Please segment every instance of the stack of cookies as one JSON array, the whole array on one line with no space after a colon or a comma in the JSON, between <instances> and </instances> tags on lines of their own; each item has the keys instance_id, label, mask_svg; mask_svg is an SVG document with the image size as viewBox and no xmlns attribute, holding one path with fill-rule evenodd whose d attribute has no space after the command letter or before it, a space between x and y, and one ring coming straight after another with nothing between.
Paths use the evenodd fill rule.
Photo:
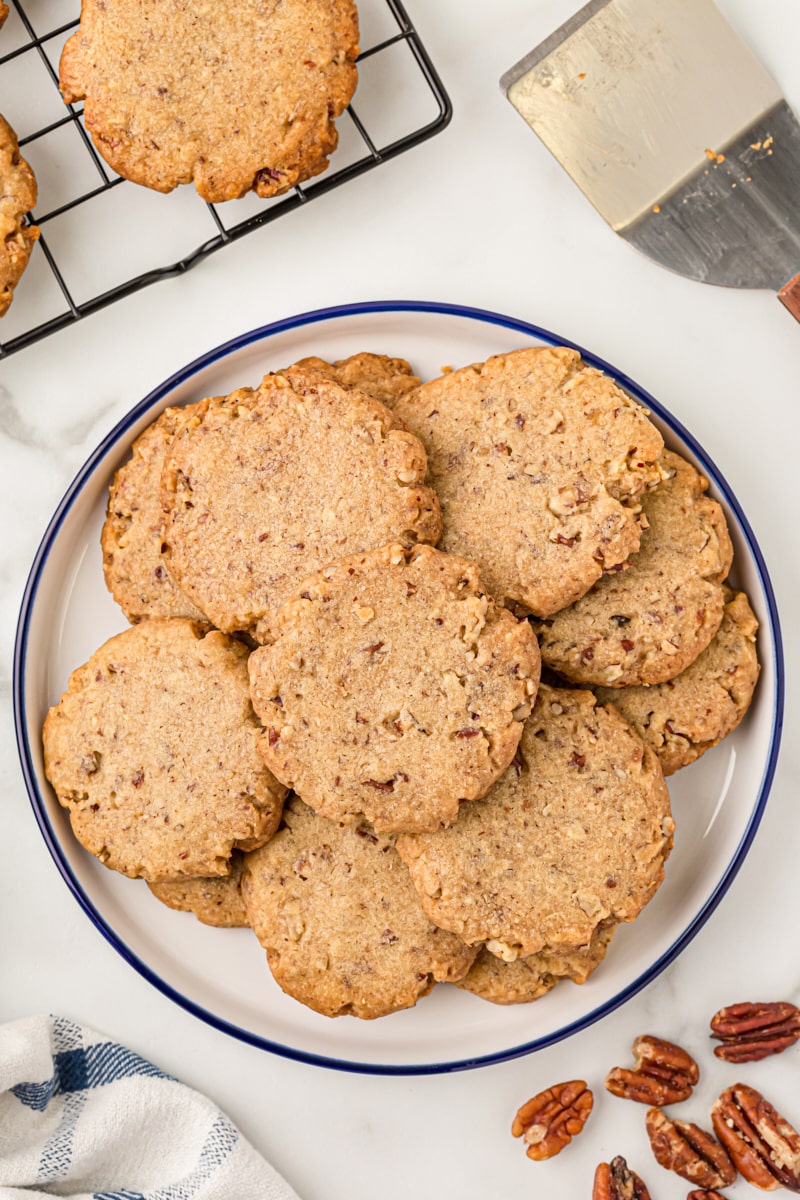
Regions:
<instances>
[{"instance_id":1,"label":"stack of cookies","mask_svg":"<svg viewBox=\"0 0 800 1200\"><path fill-rule=\"evenodd\" d=\"M250 925L281 988L319 1013L371 1018L408 1007L443 980L500 1005L535 1000L564 978L582 983L602 960L618 924L634 920L662 882L674 828L664 776L688 764L737 726L757 681L756 622L745 596L726 586L733 553L722 511L694 466L668 450L644 410L572 349L542 347L502 355L421 384L405 361L364 353L334 364L312 357L230 394L164 412L138 439L112 484L102 540L106 583L132 624L78 669L43 727L47 774L80 842L109 867L147 881L158 900L216 926Z\"/></svg>"}]
</instances>

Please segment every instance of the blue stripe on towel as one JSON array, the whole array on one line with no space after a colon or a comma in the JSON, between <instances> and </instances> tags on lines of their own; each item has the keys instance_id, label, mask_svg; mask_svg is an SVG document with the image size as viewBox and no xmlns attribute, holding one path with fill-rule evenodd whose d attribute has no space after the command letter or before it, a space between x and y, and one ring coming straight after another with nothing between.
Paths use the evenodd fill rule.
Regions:
<instances>
[{"instance_id":1,"label":"blue stripe on towel","mask_svg":"<svg viewBox=\"0 0 800 1200\"><path fill-rule=\"evenodd\" d=\"M135 1053L115 1043L108 1042L83 1049L74 1049L54 1054L54 1072L50 1079L39 1083L21 1083L10 1089L20 1102L37 1111L44 1111L54 1096L78 1092L98 1087L126 1077L141 1076L168 1079L172 1078Z\"/></svg>"}]
</instances>

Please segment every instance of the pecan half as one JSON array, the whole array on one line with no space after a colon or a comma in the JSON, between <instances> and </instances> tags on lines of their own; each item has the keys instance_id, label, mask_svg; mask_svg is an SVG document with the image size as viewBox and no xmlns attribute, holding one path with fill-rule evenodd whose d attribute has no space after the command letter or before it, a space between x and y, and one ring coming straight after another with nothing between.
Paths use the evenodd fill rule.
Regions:
<instances>
[{"instance_id":1,"label":"pecan half","mask_svg":"<svg viewBox=\"0 0 800 1200\"><path fill-rule=\"evenodd\" d=\"M721 1193L713 1189L696 1189L687 1194L687 1200L725 1200Z\"/></svg>"},{"instance_id":2,"label":"pecan half","mask_svg":"<svg viewBox=\"0 0 800 1200\"><path fill-rule=\"evenodd\" d=\"M800 1039L800 1009L788 1002L742 1002L720 1009L711 1020L712 1037L720 1041L721 1045L714 1048L714 1055L726 1061L737 1063L759 1060L773 1054L780 1053Z\"/></svg>"},{"instance_id":3,"label":"pecan half","mask_svg":"<svg viewBox=\"0 0 800 1200\"><path fill-rule=\"evenodd\" d=\"M635 1039L632 1048L635 1058L634 1069L614 1068L605 1079L605 1087L614 1095L650 1105L662 1106L687 1099L700 1076L697 1064L686 1051L674 1044L656 1037L645 1035Z\"/></svg>"},{"instance_id":4,"label":"pecan half","mask_svg":"<svg viewBox=\"0 0 800 1200\"><path fill-rule=\"evenodd\" d=\"M800 1135L755 1088L738 1083L725 1090L712 1107L712 1123L717 1136L724 1145L742 1176L750 1183L764 1190L772 1190L780 1186L795 1192L800 1192Z\"/></svg>"},{"instance_id":5,"label":"pecan half","mask_svg":"<svg viewBox=\"0 0 800 1200\"><path fill-rule=\"evenodd\" d=\"M512 1124L513 1137L523 1136L527 1146L527 1156L535 1160L545 1160L559 1153L583 1128L593 1106L593 1095L584 1081L576 1080L555 1085L536 1095L519 1109Z\"/></svg>"},{"instance_id":6,"label":"pecan half","mask_svg":"<svg viewBox=\"0 0 800 1200\"><path fill-rule=\"evenodd\" d=\"M737 1171L726 1150L712 1135L692 1123L670 1119L658 1108L651 1108L646 1115L646 1127L652 1150L658 1162L700 1188L718 1188L728 1186L736 1180Z\"/></svg>"},{"instance_id":7,"label":"pecan half","mask_svg":"<svg viewBox=\"0 0 800 1200\"><path fill-rule=\"evenodd\" d=\"M622 1156L617 1156L610 1163L600 1163L595 1172L592 1196L592 1200L651 1200L649 1191L639 1176L628 1168L626 1161Z\"/></svg>"}]
</instances>

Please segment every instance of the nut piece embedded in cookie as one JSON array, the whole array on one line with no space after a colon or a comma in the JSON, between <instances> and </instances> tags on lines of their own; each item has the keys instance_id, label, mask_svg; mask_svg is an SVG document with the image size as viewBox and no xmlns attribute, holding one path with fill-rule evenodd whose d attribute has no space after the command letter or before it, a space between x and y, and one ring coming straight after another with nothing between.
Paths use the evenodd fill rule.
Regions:
<instances>
[{"instance_id":1,"label":"nut piece embedded in cookie","mask_svg":"<svg viewBox=\"0 0 800 1200\"><path fill-rule=\"evenodd\" d=\"M496 606L483 588L475 565L424 545L408 550L395 543L367 553L342 559L300 583L279 611L272 628L274 642L255 651L249 662L253 704L265 728L259 748L271 770L317 811L333 820L351 820L363 814L381 832L433 830L454 822L463 802L483 796L511 762L536 693L539 674L538 647L529 625Z\"/></svg>"},{"instance_id":2,"label":"nut piece embedded in cookie","mask_svg":"<svg viewBox=\"0 0 800 1200\"><path fill-rule=\"evenodd\" d=\"M0 318L6 313L12 301L14 291L28 263L33 245L39 237L39 228L25 222L25 216L35 205L37 198L36 182L31 168L20 153L17 138L11 126L0 115Z\"/></svg>"},{"instance_id":3,"label":"nut piece embedded in cookie","mask_svg":"<svg viewBox=\"0 0 800 1200\"><path fill-rule=\"evenodd\" d=\"M84 119L95 145L113 169L123 177L162 192L192 181L203 198L214 203L242 196L253 188L262 197L275 195L324 170L338 141L334 120L348 105L357 80L358 26L353 0L288 0L267 4L254 0L239 0L234 4L200 4L192 0L167 5L149 0L83 0L80 27L65 44L60 63L60 87L66 103L85 98Z\"/></svg>"},{"instance_id":4,"label":"nut piece embedded in cookie","mask_svg":"<svg viewBox=\"0 0 800 1200\"><path fill-rule=\"evenodd\" d=\"M164 462L161 495L165 513L164 553L169 570L182 589L216 626L225 631L250 630L261 640L268 636L268 620L301 580L338 558L395 542L437 542L442 527L436 494L424 484L427 462L422 444L384 406L362 393L350 391L314 371L291 369L280 375L267 375L257 390L246 388L201 402L177 431Z\"/></svg>"},{"instance_id":5,"label":"nut piece embedded in cookie","mask_svg":"<svg viewBox=\"0 0 800 1200\"><path fill-rule=\"evenodd\" d=\"M551 1158L560 1153L583 1128L591 1112L593 1104L593 1095L583 1080L576 1080L555 1085L536 1095L519 1109L512 1124L512 1136L522 1137L527 1147L526 1153L532 1160L541 1161Z\"/></svg>"},{"instance_id":6,"label":"nut piece embedded in cookie","mask_svg":"<svg viewBox=\"0 0 800 1200\"><path fill-rule=\"evenodd\" d=\"M71 673L68 689L47 715L43 733L46 773L61 804L69 810L72 829L81 844L109 868L154 882L228 875L233 850L260 847L277 829L286 790L268 771L256 749L260 730L249 699L246 647L224 635L187 619L145 621L110 639L81 667Z\"/></svg>"},{"instance_id":7,"label":"nut piece embedded in cookie","mask_svg":"<svg viewBox=\"0 0 800 1200\"><path fill-rule=\"evenodd\" d=\"M639 546L638 498L662 478L657 462L664 445L660 434L641 408L606 375L584 365L576 351L565 348L538 347L497 356L442 376L400 397L393 409L423 441L428 455L430 479L442 503L444 526L442 548L478 562L490 593L499 601L511 601L526 611L547 617L577 599L607 570L623 563Z\"/></svg>"},{"instance_id":8,"label":"nut piece embedded in cookie","mask_svg":"<svg viewBox=\"0 0 800 1200\"><path fill-rule=\"evenodd\" d=\"M657 684L676 677L689 666L708 645L722 623L726 594L722 583L730 569L733 551L723 511L717 502L705 494L709 483L688 461L667 450L660 461L670 477L641 499L648 526L642 536L640 549L625 570L603 576L583 598L546 621L535 622L544 663L573 682L614 687Z\"/></svg>"},{"instance_id":9,"label":"nut piece embedded in cookie","mask_svg":"<svg viewBox=\"0 0 800 1200\"><path fill-rule=\"evenodd\" d=\"M542 684L512 764L486 797L463 807L454 826L435 833L399 836L397 845L432 920L473 944L485 941L488 950L509 962L544 950L565 954L587 945L597 929L611 922L632 922L660 886L674 831L668 793L657 758L615 710L598 706L589 691L557 689Z\"/></svg>"},{"instance_id":10,"label":"nut piece embedded in cookie","mask_svg":"<svg viewBox=\"0 0 800 1200\"><path fill-rule=\"evenodd\" d=\"M616 1096L651 1105L661 1106L678 1102L688 1098L699 1079L699 1069L694 1059L680 1047L666 1040L649 1035L644 1035L635 1039L632 1048L635 1059L634 1069L615 1068L610 1071L605 1081L605 1088Z\"/></svg>"},{"instance_id":11,"label":"nut piece embedded in cookie","mask_svg":"<svg viewBox=\"0 0 800 1200\"><path fill-rule=\"evenodd\" d=\"M350 1015L369 1020L413 1005L439 981L455 981L467 971L476 953L450 934L436 928L423 913L417 895L390 838L377 834L365 820L346 827L318 816L295 796L287 802L282 827L268 845L246 856L243 890L249 921L266 952L272 974L283 990L324 1016Z\"/></svg>"}]
</instances>

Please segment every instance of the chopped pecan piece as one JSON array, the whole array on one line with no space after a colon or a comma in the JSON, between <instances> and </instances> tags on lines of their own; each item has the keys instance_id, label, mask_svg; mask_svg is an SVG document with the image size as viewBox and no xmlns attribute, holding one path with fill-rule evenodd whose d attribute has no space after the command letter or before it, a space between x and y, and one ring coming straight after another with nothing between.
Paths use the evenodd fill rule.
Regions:
<instances>
[{"instance_id":1,"label":"chopped pecan piece","mask_svg":"<svg viewBox=\"0 0 800 1200\"><path fill-rule=\"evenodd\" d=\"M715 1055L725 1061L737 1063L760 1060L770 1055L782 1052L800 1038L800 1009L788 1002L743 1002L720 1009L711 1020L712 1037L723 1043L714 1048Z\"/></svg>"},{"instance_id":2,"label":"chopped pecan piece","mask_svg":"<svg viewBox=\"0 0 800 1200\"><path fill-rule=\"evenodd\" d=\"M514 1137L524 1136L528 1157L538 1161L550 1158L559 1153L583 1128L593 1106L593 1095L582 1079L555 1085L536 1095L519 1109L512 1124L512 1133Z\"/></svg>"},{"instance_id":3,"label":"chopped pecan piece","mask_svg":"<svg viewBox=\"0 0 800 1200\"><path fill-rule=\"evenodd\" d=\"M592 1200L651 1200L649 1191L639 1176L628 1168L626 1161L622 1156L617 1156L610 1163L600 1163L596 1169L592 1194Z\"/></svg>"},{"instance_id":4,"label":"chopped pecan piece","mask_svg":"<svg viewBox=\"0 0 800 1200\"><path fill-rule=\"evenodd\" d=\"M738 1082L722 1093L712 1108L712 1122L716 1135L726 1148L737 1169L748 1182L764 1190L772 1190L781 1186L791 1191L800 1192L800 1135L756 1089Z\"/></svg>"},{"instance_id":5,"label":"chopped pecan piece","mask_svg":"<svg viewBox=\"0 0 800 1200\"><path fill-rule=\"evenodd\" d=\"M614 1095L650 1105L662 1106L687 1099L700 1076L697 1064L686 1051L674 1044L654 1036L644 1035L635 1040L632 1047L635 1059L633 1069L613 1068L605 1080L605 1087Z\"/></svg>"},{"instance_id":6,"label":"chopped pecan piece","mask_svg":"<svg viewBox=\"0 0 800 1200\"><path fill-rule=\"evenodd\" d=\"M676 1173L693 1184L705 1189L729 1186L736 1180L737 1171L726 1150L712 1135L692 1123L669 1119L659 1108L654 1107L649 1110L646 1117L646 1127L652 1150L659 1164Z\"/></svg>"}]
</instances>

